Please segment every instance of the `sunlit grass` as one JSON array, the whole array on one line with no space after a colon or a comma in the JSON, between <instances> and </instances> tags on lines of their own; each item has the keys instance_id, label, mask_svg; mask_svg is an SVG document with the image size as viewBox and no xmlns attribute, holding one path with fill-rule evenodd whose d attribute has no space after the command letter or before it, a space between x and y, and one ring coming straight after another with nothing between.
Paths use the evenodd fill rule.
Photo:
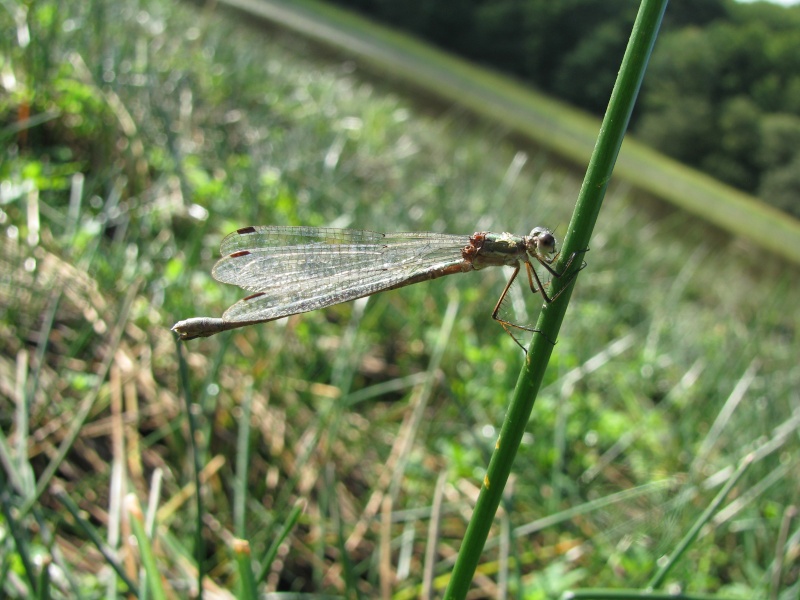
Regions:
<instances>
[{"instance_id":1,"label":"sunlit grass","mask_svg":"<svg viewBox=\"0 0 800 600\"><path fill-rule=\"evenodd\" d=\"M192 455L171 324L184 317L219 314L243 293L213 281L209 273L223 234L248 224L330 225L385 230L504 230L526 234L534 225L565 226L581 180L537 149L521 148L491 124L474 123L456 107L420 106L382 82L363 78L349 60L324 60L302 41L183 6L97 2L84 5L37 3L24 20L37 45L6 42L3 91L2 218L1 343L4 501L3 593L17 598L36 588L37 556L52 556L54 596L118 585L87 531L54 492L63 490L117 556L118 566L142 587L122 505L126 492L135 494L146 513L152 491L160 544L153 545L158 570L180 594L197 583ZM608 200L528 430L505 510L509 525L491 537L477 584L489 596L504 576L517 597L590 586L643 587L749 453L756 457L712 524L671 572L665 585L745 597L767 593L783 555L796 547L796 524L778 551L779 529L789 506L798 502L796 271L696 221L616 189ZM266 589L376 594L384 583L400 597L418 597L426 552L434 552L436 586L444 586L523 356L516 344L488 317L503 286L503 274L484 272L422 284L357 303L185 344L190 399L196 406L205 552L202 569L213 584L234 593L239 583L233 537L247 537L257 576L267 554ZM444 474L438 544L429 535L438 475ZM87 417L57 470L54 461L81 413ZM779 580L787 591L797 588L797 572L787 563ZM3 12L5 40L19 40L20 25ZM21 106L53 119L20 126ZM247 462L243 462L242 411L250 411ZM35 490L48 472L54 477L39 497ZM526 309L534 315L542 301L527 297ZM298 500L308 504L293 528ZM287 543L267 553L288 528Z\"/></svg>"}]
</instances>

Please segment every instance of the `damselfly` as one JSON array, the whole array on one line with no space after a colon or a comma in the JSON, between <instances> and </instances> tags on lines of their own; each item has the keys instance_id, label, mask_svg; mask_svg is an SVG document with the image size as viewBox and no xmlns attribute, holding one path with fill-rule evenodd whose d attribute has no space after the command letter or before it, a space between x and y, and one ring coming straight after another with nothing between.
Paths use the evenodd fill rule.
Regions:
<instances>
[{"instance_id":1,"label":"damselfly","mask_svg":"<svg viewBox=\"0 0 800 600\"><path fill-rule=\"evenodd\" d=\"M492 266L511 266L514 270L491 315L521 345L509 328L536 332L532 327L513 323L499 315L504 299L521 268L525 264L530 291L541 293L546 303L554 301L564 288L553 296L549 296L532 262L537 261L556 279L568 272L576 254L571 255L563 271L559 273L552 266L557 257L555 237L549 229L536 227L526 236L517 236L507 233L476 232L470 236L423 232L419 233L379 233L370 231L309 227L258 226L242 228L224 238L220 248L222 256L211 272L218 281L237 285L252 293L227 309L221 318L197 317L177 322L172 329L184 340L208 336L231 329L270 321L452 274L478 270ZM570 275L571 279L582 266Z\"/></svg>"}]
</instances>

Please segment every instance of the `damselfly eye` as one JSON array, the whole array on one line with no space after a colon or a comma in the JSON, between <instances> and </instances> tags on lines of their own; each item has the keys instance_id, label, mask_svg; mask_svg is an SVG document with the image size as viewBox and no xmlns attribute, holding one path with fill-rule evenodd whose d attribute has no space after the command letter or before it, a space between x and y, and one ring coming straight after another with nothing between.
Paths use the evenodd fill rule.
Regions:
<instances>
[{"instance_id":1,"label":"damselfly eye","mask_svg":"<svg viewBox=\"0 0 800 600\"><path fill-rule=\"evenodd\" d=\"M537 239L538 243L538 247L542 252L547 253L551 253L555 252L556 241L554 236L549 232L545 231L545 232L539 234Z\"/></svg>"}]
</instances>

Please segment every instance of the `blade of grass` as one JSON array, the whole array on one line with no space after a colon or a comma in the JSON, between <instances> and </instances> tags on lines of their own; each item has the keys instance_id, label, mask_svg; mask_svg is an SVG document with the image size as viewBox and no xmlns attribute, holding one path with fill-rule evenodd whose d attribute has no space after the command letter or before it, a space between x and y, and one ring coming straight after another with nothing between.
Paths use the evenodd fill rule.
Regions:
<instances>
[{"instance_id":1,"label":"blade of grass","mask_svg":"<svg viewBox=\"0 0 800 600\"><path fill-rule=\"evenodd\" d=\"M237 566L238 573L239 577L237 591L237 598L244 600L255 600L258 596L256 582L253 575L253 570L250 546L247 540L239 539L234 539L232 543L232 547Z\"/></svg>"},{"instance_id":2,"label":"blade of grass","mask_svg":"<svg viewBox=\"0 0 800 600\"><path fill-rule=\"evenodd\" d=\"M20 350L17 354L16 392L17 400L15 410L15 420L17 427L17 436L16 450L17 459L16 470L21 478L21 482L24 487L24 495L28 495L34 490L34 474L28 461L29 427L29 402L30 396L26 396L25 391L28 368L28 354L26 350Z\"/></svg>"},{"instance_id":3,"label":"blade of grass","mask_svg":"<svg viewBox=\"0 0 800 600\"><path fill-rule=\"evenodd\" d=\"M75 520L76 525L84 531L89 539L104 558L106 562L117 574L121 578L132 594L138 596L138 591L136 583L129 578L122 565L117 561L112 548L108 547L100 535L93 526L85 519L81 515L80 509L63 489L58 489L54 494Z\"/></svg>"},{"instance_id":4,"label":"blade of grass","mask_svg":"<svg viewBox=\"0 0 800 600\"><path fill-rule=\"evenodd\" d=\"M345 531L338 499L332 465L329 464L324 471L326 487L330 492L327 496L327 505L325 509L329 511L336 541L336 548L339 553L342 570L341 574L344 591L344 597L350 599L363 597L357 584L357 576L351 556L347 548Z\"/></svg>"},{"instance_id":5,"label":"blade of grass","mask_svg":"<svg viewBox=\"0 0 800 600\"><path fill-rule=\"evenodd\" d=\"M31 595L36 595L38 581L37 572L31 551L28 536L22 521L13 510L10 496L3 470L0 470L0 512L6 524L7 531L14 542L14 548L22 565L28 590Z\"/></svg>"},{"instance_id":6,"label":"blade of grass","mask_svg":"<svg viewBox=\"0 0 800 600\"><path fill-rule=\"evenodd\" d=\"M515 456L520 444L553 348L549 340L556 340L571 296L572 287L566 277L554 280L552 293L556 294L566 286L562 295L542 311L536 327L543 335L534 335L494 452L445 595L449 599L460 599L466 596L500 501ZM572 253L587 249L625 132L666 7L667 0L642 0L621 67L564 242L558 267L562 269Z\"/></svg>"},{"instance_id":7,"label":"blade of grass","mask_svg":"<svg viewBox=\"0 0 800 600\"><path fill-rule=\"evenodd\" d=\"M203 582L204 576L203 561L205 554L202 517L203 513L202 491L200 474L202 470L202 465L197 442L200 435L195 408L196 404L193 404L190 391L188 369L183 352L183 345L177 337L175 341L179 366L179 377L183 391L187 417L190 431L189 440L192 456L195 491L195 527L194 554L197 565L197 576L198 598L202 600L203 594Z\"/></svg>"},{"instance_id":8,"label":"blade of grass","mask_svg":"<svg viewBox=\"0 0 800 600\"><path fill-rule=\"evenodd\" d=\"M19 351L17 355L14 393L17 406L16 412L15 427L17 440L15 452L9 444L8 439L0 430L0 464L5 470L5 475L8 479L8 484L19 494L24 496L30 494L32 487L32 470L23 457L27 458L28 438L28 422L19 422L20 417L27 419L27 408L21 408L28 405L28 397L25 391L28 386L28 351ZM15 460L16 455L19 459Z\"/></svg>"},{"instance_id":9,"label":"blade of grass","mask_svg":"<svg viewBox=\"0 0 800 600\"><path fill-rule=\"evenodd\" d=\"M247 377L245 385L245 392L241 406L241 414L239 418L234 487L234 501L233 505L234 519L234 531L238 538L244 540L247 533L246 506L248 483L248 471L250 455L250 437L251 429L250 425L252 410L253 384L252 377Z\"/></svg>"},{"instance_id":10,"label":"blade of grass","mask_svg":"<svg viewBox=\"0 0 800 600\"><path fill-rule=\"evenodd\" d=\"M675 482L672 478L655 481L598 498L522 525L514 529L514 536L518 538L532 535L535 533L563 522L571 520L576 517L594 512L615 504L626 502L632 499L657 493L673 486Z\"/></svg>"},{"instance_id":11,"label":"blade of grass","mask_svg":"<svg viewBox=\"0 0 800 600\"><path fill-rule=\"evenodd\" d=\"M201 388L199 396L194 403L199 407L202 423L196 414L194 425L200 435L200 439L207 440L212 439L213 416L216 409L215 404L218 398L216 394L209 393L214 387L219 378L219 372L225 355L232 339L232 335L222 336L220 346L215 355L211 367L208 371ZM197 461L200 466L209 460L208 453L208 444L195 448L198 452Z\"/></svg>"},{"instance_id":12,"label":"blade of grass","mask_svg":"<svg viewBox=\"0 0 800 600\"><path fill-rule=\"evenodd\" d=\"M306 508L307 502L305 499L300 499L295 504L292 510L288 516L281 530L275 537L269 548L261 560L261 567L256 578L256 582L262 582L271 568L272 564L277 556L280 546L287 537L295 525Z\"/></svg>"},{"instance_id":13,"label":"blade of grass","mask_svg":"<svg viewBox=\"0 0 800 600\"><path fill-rule=\"evenodd\" d=\"M731 597L725 597L716 595L698 594L648 593L638 589L587 589L575 592L566 592L560 598L560 600L667 600L735 600Z\"/></svg>"},{"instance_id":14,"label":"blade of grass","mask_svg":"<svg viewBox=\"0 0 800 600\"><path fill-rule=\"evenodd\" d=\"M761 363L760 358L754 358L743 375L739 379L713 423L705 437L689 469L693 473L699 472L706 464L714 446L731 419L734 413L746 395L757 376Z\"/></svg>"},{"instance_id":15,"label":"blade of grass","mask_svg":"<svg viewBox=\"0 0 800 600\"><path fill-rule=\"evenodd\" d=\"M429 600L433 598L434 586L434 577L437 555L437 548L441 535L442 507L444 498L445 486L447 482L447 475L446 471L442 471L437 478L430 518L428 532L426 539L426 548L424 562L424 567L422 581L422 591L420 595L421 600Z\"/></svg>"},{"instance_id":16,"label":"blade of grass","mask_svg":"<svg viewBox=\"0 0 800 600\"><path fill-rule=\"evenodd\" d=\"M33 361L31 373L25 389L26 398L25 402L30 404L36 396L41 380L41 372L43 367L46 363L46 357L49 346L50 334L54 324L62 293L60 289L54 289L51 293L46 307L43 313L43 321L39 333L39 340L42 340L37 346L36 354Z\"/></svg>"},{"instance_id":17,"label":"blade of grass","mask_svg":"<svg viewBox=\"0 0 800 600\"><path fill-rule=\"evenodd\" d=\"M129 494L126 498L126 505L129 516L132 529L137 542L143 567L147 578L147 587L155 600L166 600L167 597L163 585L151 542L145 530L144 520L144 516L139 505L138 500L135 495Z\"/></svg>"},{"instance_id":18,"label":"blade of grass","mask_svg":"<svg viewBox=\"0 0 800 600\"><path fill-rule=\"evenodd\" d=\"M648 591L655 589L661 585L669 572L700 533L701 528L708 523L716 511L753 462L754 454L748 454L741 462L735 473L731 477L723 488L706 508L677 546L666 562L656 573L646 587Z\"/></svg>"},{"instance_id":19,"label":"blade of grass","mask_svg":"<svg viewBox=\"0 0 800 600\"><path fill-rule=\"evenodd\" d=\"M776 543L775 558L772 569L772 574L770 588L770 595L769 600L777 600L781 585L781 576L784 562L784 558L787 553L785 549L786 543L788 538L791 521L797 517L798 511L796 506L790 505L785 509L780 528L777 542Z\"/></svg>"},{"instance_id":20,"label":"blade of grass","mask_svg":"<svg viewBox=\"0 0 800 600\"><path fill-rule=\"evenodd\" d=\"M42 600L47 600L51 597L50 592L50 577L49 579L50 566L52 562L52 558L47 555L42 557L38 581L38 587L39 593L38 598Z\"/></svg>"}]
</instances>

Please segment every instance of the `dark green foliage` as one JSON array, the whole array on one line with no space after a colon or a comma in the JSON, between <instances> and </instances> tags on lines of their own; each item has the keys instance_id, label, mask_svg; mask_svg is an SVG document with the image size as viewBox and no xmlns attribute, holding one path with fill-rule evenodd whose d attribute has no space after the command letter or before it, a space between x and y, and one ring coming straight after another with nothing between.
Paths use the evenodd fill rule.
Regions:
<instances>
[{"instance_id":1,"label":"dark green foliage","mask_svg":"<svg viewBox=\"0 0 800 600\"><path fill-rule=\"evenodd\" d=\"M800 147L800 116L783 113L773 113L760 120L759 140L760 144L757 159L761 165L774 165L780 167L785 166L795 158Z\"/></svg>"},{"instance_id":2,"label":"dark green foliage","mask_svg":"<svg viewBox=\"0 0 800 600\"><path fill-rule=\"evenodd\" d=\"M728 19L715 22L706 28L686 27L666 34L659 43L643 95L643 111L635 131L640 137L662 151L743 190L758 194L766 201L800 217L800 206L788 165L796 160L800 147L797 143L797 120L800 116L798 74L800 67L800 11L766 5L731 8Z\"/></svg>"},{"instance_id":3,"label":"dark green foliage","mask_svg":"<svg viewBox=\"0 0 800 600\"><path fill-rule=\"evenodd\" d=\"M762 179L759 189L759 195L771 204L800 218L800 170L800 153L798 153L793 161L783 166L771 169Z\"/></svg>"}]
</instances>

